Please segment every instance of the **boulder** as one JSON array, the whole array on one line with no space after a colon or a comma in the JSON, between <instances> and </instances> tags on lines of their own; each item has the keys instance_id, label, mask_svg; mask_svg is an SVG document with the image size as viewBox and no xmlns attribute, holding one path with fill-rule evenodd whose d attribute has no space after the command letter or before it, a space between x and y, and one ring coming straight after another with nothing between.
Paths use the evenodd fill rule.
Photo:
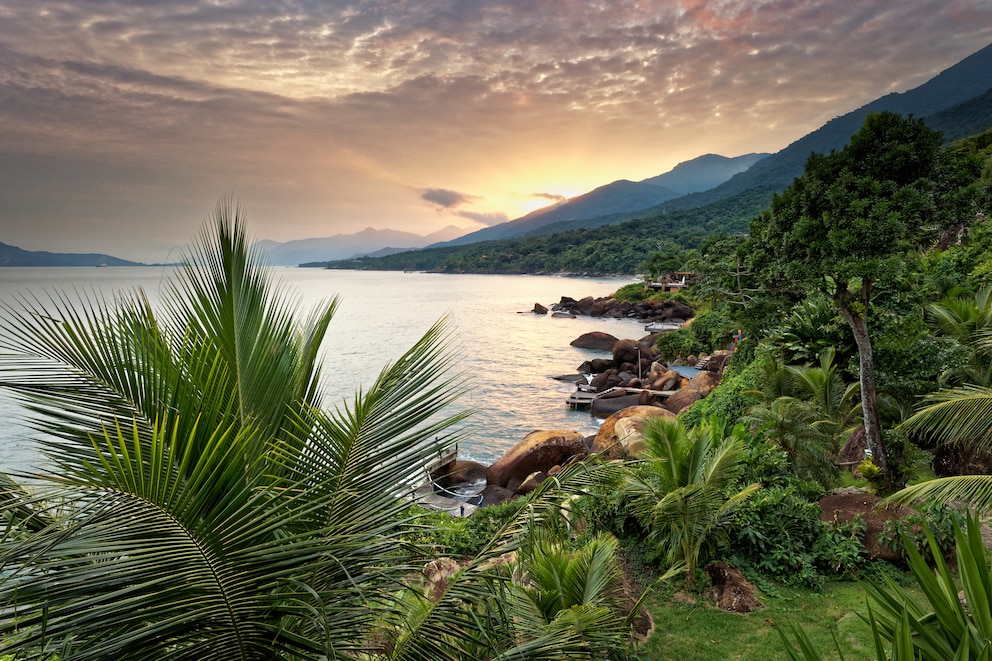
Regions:
<instances>
[{"instance_id":1,"label":"boulder","mask_svg":"<svg viewBox=\"0 0 992 661\"><path fill-rule=\"evenodd\" d=\"M522 495L528 494L538 488L549 476L543 471L537 471L527 476L515 490L516 493ZM548 470L551 470L555 467L553 467Z\"/></svg>"},{"instance_id":2,"label":"boulder","mask_svg":"<svg viewBox=\"0 0 992 661\"><path fill-rule=\"evenodd\" d=\"M570 345L577 348L612 352L613 349L618 340L615 336L599 331L594 331L583 334L571 342Z\"/></svg>"},{"instance_id":3,"label":"boulder","mask_svg":"<svg viewBox=\"0 0 992 661\"><path fill-rule=\"evenodd\" d=\"M461 569L459 563L453 559L442 557L427 563L424 568L425 586L427 592L431 599L435 601L439 600L446 590L448 583Z\"/></svg>"},{"instance_id":4,"label":"boulder","mask_svg":"<svg viewBox=\"0 0 992 661\"><path fill-rule=\"evenodd\" d=\"M640 394L625 394L624 391L618 391L618 395L611 397L598 397L590 404L590 411L593 416L599 418L607 418L611 415L627 407L639 405Z\"/></svg>"},{"instance_id":5,"label":"boulder","mask_svg":"<svg viewBox=\"0 0 992 661\"><path fill-rule=\"evenodd\" d=\"M992 453L982 449L968 446L960 443L945 443L940 445L935 449L931 467L937 477L945 477L965 475L987 475L992 474Z\"/></svg>"},{"instance_id":6,"label":"boulder","mask_svg":"<svg viewBox=\"0 0 992 661\"><path fill-rule=\"evenodd\" d=\"M699 394L699 398L706 397L720 383L721 377L719 374L703 370L691 378L684 388L692 390Z\"/></svg>"},{"instance_id":7,"label":"boulder","mask_svg":"<svg viewBox=\"0 0 992 661\"><path fill-rule=\"evenodd\" d=\"M513 477L522 480L536 471L546 471L556 465L563 465L574 456L584 456L587 449L584 436L577 431L550 430L552 431L535 431L530 433L487 469L487 481L489 485L505 487Z\"/></svg>"},{"instance_id":8,"label":"boulder","mask_svg":"<svg viewBox=\"0 0 992 661\"><path fill-rule=\"evenodd\" d=\"M702 398L697 391L687 388L683 388L674 393L664 401L663 406L672 413L679 413L686 409L697 401Z\"/></svg>"},{"instance_id":9,"label":"boulder","mask_svg":"<svg viewBox=\"0 0 992 661\"><path fill-rule=\"evenodd\" d=\"M680 382L680 378L678 374L672 370L666 370L666 371L653 378L650 384L650 388L653 390L662 391L668 391L676 389Z\"/></svg>"},{"instance_id":10,"label":"boulder","mask_svg":"<svg viewBox=\"0 0 992 661\"><path fill-rule=\"evenodd\" d=\"M587 296L583 298L576 302L576 306L578 309L578 311L584 315L590 315L594 304L595 300L592 296Z\"/></svg>"},{"instance_id":11,"label":"boulder","mask_svg":"<svg viewBox=\"0 0 992 661\"><path fill-rule=\"evenodd\" d=\"M659 307L655 309L655 315L660 319L671 319L675 318L684 319L689 319L694 317L694 311L688 306L674 299L670 299L663 302Z\"/></svg>"},{"instance_id":12,"label":"boulder","mask_svg":"<svg viewBox=\"0 0 992 661\"><path fill-rule=\"evenodd\" d=\"M838 490L824 496L818 501L822 512L821 519L826 522L848 523L856 516L860 516L865 521L864 548L870 559L880 559L896 563L903 562L900 554L881 543L880 536L887 521L901 519L913 513L912 509L899 505L879 506L882 499L869 493L851 490Z\"/></svg>"},{"instance_id":13,"label":"boulder","mask_svg":"<svg viewBox=\"0 0 992 661\"><path fill-rule=\"evenodd\" d=\"M643 446L643 436L639 436L648 420L657 417L675 417L673 413L661 407L636 405L622 409L611 415L603 422L593 442L591 451L609 459L616 458L623 458L624 454L633 455L627 445L639 442ZM628 423L621 428L617 426L623 422Z\"/></svg>"},{"instance_id":14,"label":"boulder","mask_svg":"<svg viewBox=\"0 0 992 661\"><path fill-rule=\"evenodd\" d=\"M548 312L548 308L543 305L539 303L535 303L533 310L534 314L541 315L546 315Z\"/></svg>"},{"instance_id":15,"label":"boulder","mask_svg":"<svg viewBox=\"0 0 992 661\"><path fill-rule=\"evenodd\" d=\"M626 340L620 340L613 346L613 360L618 364L629 363L637 366L642 359L650 359L652 355L650 346L644 345L635 340L624 339ZM650 368L650 362L647 367Z\"/></svg>"},{"instance_id":16,"label":"boulder","mask_svg":"<svg viewBox=\"0 0 992 661\"><path fill-rule=\"evenodd\" d=\"M516 497L515 493L503 487L490 484L485 487L479 495L479 500L478 507L482 507L500 504L512 500Z\"/></svg>"},{"instance_id":17,"label":"boulder","mask_svg":"<svg viewBox=\"0 0 992 661\"><path fill-rule=\"evenodd\" d=\"M739 570L723 562L713 562L708 565L705 570L710 579L710 593L717 607L729 612L742 613L747 613L765 606L755 597L756 588Z\"/></svg>"},{"instance_id":18,"label":"boulder","mask_svg":"<svg viewBox=\"0 0 992 661\"><path fill-rule=\"evenodd\" d=\"M591 307L590 312L590 316L597 317L607 316L616 304L616 300L611 297L609 298L601 298L596 300Z\"/></svg>"},{"instance_id":19,"label":"boulder","mask_svg":"<svg viewBox=\"0 0 992 661\"><path fill-rule=\"evenodd\" d=\"M858 466L865 457L865 450L867 447L867 436L863 425L859 425L848 437L847 440L838 453L835 461L839 469L844 470L848 470L853 474L857 472Z\"/></svg>"},{"instance_id":20,"label":"boulder","mask_svg":"<svg viewBox=\"0 0 992 661\"><path fill-rule=\"evenodd\" d=\"M733 354L725 351L721 351L713 354L705 364L704 369L711 372L722 374L730 360Z\"/></svg>"},{"instance_id":21,"label":"boulder","mask_svg":"<svg viewBox=\"0 0 992 661\"><path fill-rule=\"evenodd\" d=\"M465 460L459 460L446 464L432 474L432 480L439 486L445 489L453 489L466 484L485 483L487 467L481 463Z\"/></svg>"},{"instance_id":22,"label":"boulder","mask_svg":"<svg viewBox=\"0 0 992 661\"><path fill-rule=\"evenodd\" d=\"M617 367L617 363L612 359L599 358L588 361L591 372L596 374L606 372Z\"/></svg>"}]
</instances>

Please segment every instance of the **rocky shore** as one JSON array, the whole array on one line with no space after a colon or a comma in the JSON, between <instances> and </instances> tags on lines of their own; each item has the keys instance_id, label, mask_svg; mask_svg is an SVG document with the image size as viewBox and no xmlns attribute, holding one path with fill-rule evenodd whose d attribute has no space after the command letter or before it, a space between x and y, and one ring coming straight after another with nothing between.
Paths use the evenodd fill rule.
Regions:
<instances>
[{"instance_id":1,"label":"rocky shore","mask_svg":"<svg viewBox=\"0 0 992 661\"><path fill-rule=\"evenodd\" d=\"M595 454L611 458L637 457L643 447L642 431L646 422L653 417L674 417L708 395L719 382L731 356L730 352L717 352L710 356L690 356L684 363L665 364L654 347L657 333L634 339L619 339L607 333L595 332L581 335L571 342L571 346L603 352L603 357L589 360L578 366L575 374L557 378L575 381L577 389L589 403L590 415L603 420L597 435L587 437L573 430L538 430L530 433L490 466L455 458L432 471L433 493L427 503L455 514L469 515L477 507L497 504L530 493L549 477L555 476L570 464ZM533 314L562 314L612 318L634 318L648 322L693 319L694 311L683 304L673 301L637 304L621 303L612 298L586 298L578 300L563 297L560 302L549 307L534 305ZM466 499L448 499L452 493L478 493Z\"/></svg>"}]
</instances>

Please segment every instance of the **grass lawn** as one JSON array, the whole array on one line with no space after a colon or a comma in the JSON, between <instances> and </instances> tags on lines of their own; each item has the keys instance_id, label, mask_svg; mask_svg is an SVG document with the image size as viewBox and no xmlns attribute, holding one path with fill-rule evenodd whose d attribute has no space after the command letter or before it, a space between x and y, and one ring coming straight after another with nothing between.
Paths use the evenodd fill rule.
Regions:
<instances>
[{"instance_id":1,"label":"grass lawn","mask_svg":"<svg viewBox=\"0 0 992 661\"><path fill-rule=\"evenodd\" d=\"M822 594L779 587L779 597L758 596L766 608L747 614L733 614L715 608L701 599L695 604L686 603L673 595L656 595L648 605L655 622L655 631L638 651L643 659L688 661L735 660L760 661L788 658L775 627L785 627L787 632L792 623L805 629L826 658L837 658L830 629L835 628L845 659L853 661L875 658L869 628L858 615L866 613L865 594L859 583L852 582L828 582ZM922 595L915 587L910 590L922 600Z\"/></svg>"}]
</instances>

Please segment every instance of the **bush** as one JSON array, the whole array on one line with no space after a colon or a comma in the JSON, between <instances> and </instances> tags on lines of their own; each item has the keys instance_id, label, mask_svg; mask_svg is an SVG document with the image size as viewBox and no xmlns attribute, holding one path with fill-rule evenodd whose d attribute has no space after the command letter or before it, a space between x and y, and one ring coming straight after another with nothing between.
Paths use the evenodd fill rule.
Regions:
<instances>
[{"instance_id":1,"label":"bush","mask_svg":"<svg viewBox=\"0 0 992 661\"><path fill-rule=\"evenodd\" d=\"M925 558L930 558L926 552L928 542L923 527L928 526L943 556L948 559L955 548L954 527L965 525L965 515L960 509L938 503L932 503L922 507L919 513L915 512L901 519L887 521L879 535L879 542L887 548L900 554L903 559L907 558L906 540L908 540Z\"/></svg>"},{"instance_id":2,"label":"bush","mask_svg":"<svg viewBox=\"0 0 992 661\"><path fill-rule=\"evenodd\" d=\"M803 586L817 590L821 589L824 581L816 566L816 556L811 552L824 530L819 506L799 496L795 487L763 489L739 507L736 517L739 527L736 537L732 542L732 561L739 566L749 566L764 575L789 586Z\"/></svg>"}]
</instances>

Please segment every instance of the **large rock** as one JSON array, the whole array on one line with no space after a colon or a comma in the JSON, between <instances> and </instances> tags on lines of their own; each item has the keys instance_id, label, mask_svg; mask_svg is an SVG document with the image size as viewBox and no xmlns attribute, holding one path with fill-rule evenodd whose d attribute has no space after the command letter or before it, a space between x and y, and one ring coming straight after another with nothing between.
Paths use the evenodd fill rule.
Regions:
<instances>
[{"instance_id":1,"label":"large rock","mask_svg":"<svg viewBox=\"0 0 992 661\"><path fill-rule=\"evenodd\" d=\"M632 406L640 405L640 393L636 394L619 394L613 397L598 397L590 404L590 412L594 417L601 418L607 418L611 415L623 409Z\"/></svg>"},{"instance_id":2,"label":"large rock","mask_svg":"<svg viewBox=\"0 0 992 661\"><path fill-rule=\"evenodd\" d=\"M593 442L591 451L607 458L624 458L624 456L636 456L643 445L643 429L648 420L657 417L676 417L673 413L661 407L636 405L624 408L609 416L602 424Z\"/></svg>"},{"instance_id":3,"label":"large rock","mask_svg":"<svg viewBox=\"0 0 992 661\"><path fill-rule=\"evenodd\" d=\"M586 296L576 302L576 306L580 312L584 315L590 315L594 304L595 300L592 296Z\"/></svg>"},{"instance_id":4,"label":"large rock","mask_svg":"<svg viewBox=\"0 0 992 661\"><path fill-rule=\"evenodd\" d=\"M650 347L635 340L625 339L617 342L613 348L613 359L616 364L620 365L624 363L628 363L636 365L643 359L650 359L652 355ZM650 363L649 363L646 369L650 369Z\"/></svg>"},{"instance_id":5,"label":"large rock","mask_svg":"<svg viewBox=\"0 0 992 661\"><path fill-rule=\"evenodd\" d=\"M717 373L722 374L733 355L729 352L724 351L720 351L714 353L707 361L704 367L705 370Z\"/></svg>"},{"instance_id":6,"label":"large rock","mask_svg":"<svg viewBox=\"0 0 992 661\"><path fill-rule=\"evenodd\" d=\"M538 315L546 315L549 311L547 307L539 303L535 303L532 311Z\"/></svg>"},{"instance_id":7,"label":"large rock","mask_svg":"<svg viewBox=\"0 0 992 661\"><path fill-rule=\"evenodd\" d=\"M699 398L706 397L720 383L721 375L709 371L703 370L691 378L684 388L698 392Z\"/></svg>"},{"instance_id":8,"label":"large rock","mask_svg":"<svg viewBox=\"0 0 992 661\"><path fill-rule=\"evenodd\" d=\"M676 389L680 383L680 377L674 370L667 370L659 374L651 379L650 386L652 390L663 391L668 391Z\"/></svg>"},{"instance_id":9,"label":"large rock","mask_svg":"<svg viewBox=\"0 0 992 661\"><path fill-rule=\"evenodd\" d=\"M617 363L611 358L598 358L588 361L591 372L597 374L606 372L617 367Z\"/></svg>"},{"instance_id":10,"label":"large rock","mask_svg":"<svg viewBox=\"0 0 992 661\"><path fill-rule=\"evenodd\" d=\"M453 489L463 485L479 483L484 483L486 479L487 467L481 463L465 460L458 460L445 465L436 471L432 476L434 483L445 489Z\"/></svg>"},{"instance_id":11,"label":"large rock","mask_svg":"<svg viewBox=\"0 0 992 661\"><path fill-rule=\"evenodd\" d=\"M681 319L686 320L694 317L694 311L686 305L673 299L671 299L663 302L659 309L655 309L655 315L660 319Z\"/></svg>"},{"instance_id":12,"label":"large rock","mask_svg":"<svg viewBox=\"0 0 992 661\"><path fill-rule=\"evenodd\" d=\"M487 481L489 485L504 487L514 478L523 481L531 474L538 471L546 472L556 465L563 465L574 456L585 456L587 448L584 436L577 431L552 430L550 431L533 431L487 469Z\"/></svg>"},{"instance_id":13,"label":"large rock","mask_svg":"<svg viewBox=\"0 0 992 661\"><path fill-rule=\"evenodd\" d=\"M849 489L834 491L822 497L818 502L822 511L821 520L831 523L848 523L856 517L860 517L865 523L864 545L866 554L872 559L880 559L897 563L902 561L901 555L881 542L880 535L884 529L887 521L901 519L914 513L912 509L899 505L879 506L882 499L874 495Z\"/></svg>"},{"instance_id":14,"label":"large rock","mask_svg":"<svg viewBox=\"0 0 992 661\"><path fill-rule=\"evenodd\" d=\"M619 339L607 333L598 331L583 334L571 342L570 346L578 348L611 352Z\"/></svg>"},{"instance_id":15,"label":"large rock","mask_svg":"<svg viewBox=\"0 0 992 661\"><path fill-rule=\"evenodd\" d=\"M482 507L501 504L517 497L515 493L501 486L494 485L490 484L483 489L479 496L479 500L478 507Z\"/></svg>"},{"instance_id":16,"label":"large rock","mask_svg":"<svg viewBox=\"0 0 992 661\"><path fill-rule=\"evenodd\" d=\"M701 398L700 394L696 391L688 388L683 388L674 393L664 401L663 406L672 413L679 413L686 409Z\"/></svg>"}]
</instances>

